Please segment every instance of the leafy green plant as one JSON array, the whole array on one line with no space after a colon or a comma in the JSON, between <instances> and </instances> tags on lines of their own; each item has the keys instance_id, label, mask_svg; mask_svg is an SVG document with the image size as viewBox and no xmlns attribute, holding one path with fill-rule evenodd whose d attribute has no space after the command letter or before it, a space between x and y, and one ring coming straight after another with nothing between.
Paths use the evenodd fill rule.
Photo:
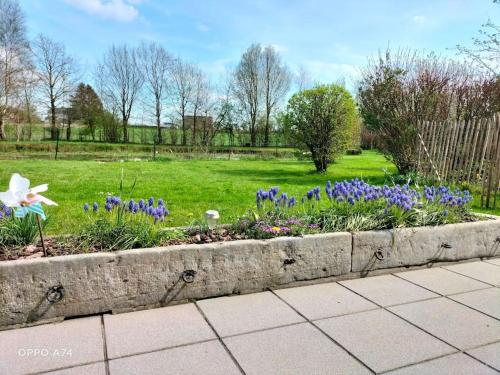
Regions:
<instances>
[{"instance_id":1,"label":"leafy green plant","mask_svg":"<svg viewBox=\"0 0 500 375\"><path fill-rule=\"evenodd\" d=\"M174 240L182 239L186 236L183 231L164 228L145 221L137 220L132 221L128 220L120 223L104 218L100 218L95 221L83 227L81 231L74 242L82 249L109 250L123 250L135 248L142 248L162 245Z\"/></svg>"},{"instance_id":2,"label":"leafy green plant","mask_svg":"<svg viewBox=\"0 0 500 375\"><path fill-rule=\"evenodd\" d=\"M38 230L36 218L34 214L30 213L23 218L7 217L0 220L0 246L26 246L34 243L38 234ZM46 220L40 225L45 226L47 222Z\"/></svg>"}]
</instances>

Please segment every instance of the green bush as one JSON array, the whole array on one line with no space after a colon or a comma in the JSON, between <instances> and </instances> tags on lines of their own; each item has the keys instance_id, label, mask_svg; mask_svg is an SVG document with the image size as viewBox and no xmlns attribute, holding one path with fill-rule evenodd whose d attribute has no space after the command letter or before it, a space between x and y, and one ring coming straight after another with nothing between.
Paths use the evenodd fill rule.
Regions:
<instances>
[{"instance_id":1,"label":"green bush","mask_svg":"<svg viewBox=\"0 0 500 375\"><path fill-rule=\"evenodd\" d=\"M336 84L320 85L312 89L299 92L292 96L288 103L287 110L283 120L284 123L296 141L310 151L312 159L318 172L323 172L327 170L329 164L338 156L344 153L352 140L352 130L357 120L357 115L355 103L352 97L346 89Z\"/></svg>"}]
</instances>

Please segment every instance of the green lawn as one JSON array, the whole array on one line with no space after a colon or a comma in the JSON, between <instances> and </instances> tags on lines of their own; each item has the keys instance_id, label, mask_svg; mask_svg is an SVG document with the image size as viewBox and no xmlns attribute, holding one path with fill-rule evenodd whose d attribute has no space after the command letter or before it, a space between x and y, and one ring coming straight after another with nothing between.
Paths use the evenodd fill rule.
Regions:
<instances>
[{"instance_id":1,"label":"green lawn","mask_svg":"<svg viewBox=\"0 0 500 375\"><path fill-rule=\"evenodd\" d=\"M375 152L366 151L360 156L345 156L331 166L326 174L315 174L312 162L288 160L189 160L120 162L31 160L4 160L0 162L0 191L6 190L11 173L18 172L32 180L32 186L43 183L49 183L49 190L46 195L57 202L60 206L47 208L50 219L47 229L50 234L69 233L87 218L82 209L83 204L98 201L101 205L107 193L118 194L122 168L125 178L126 186L130 186L136 178L137 182L133 195L133 199L147 198L151 196L164 198L171 213L171 225L185 225L195 219L199 219L207 209L216 209L220 211L223 222L229 222L255 206L255 193L257 189L278 186L284 191L299 198L310 188L318 185L323 186L328 179L334 181L358 177L375 184L391 183L385 180L384 168L391 174L397 171L382 155ZM479 205L479 199L476 195L475 205Z\"/></svg>"}]
</instances>

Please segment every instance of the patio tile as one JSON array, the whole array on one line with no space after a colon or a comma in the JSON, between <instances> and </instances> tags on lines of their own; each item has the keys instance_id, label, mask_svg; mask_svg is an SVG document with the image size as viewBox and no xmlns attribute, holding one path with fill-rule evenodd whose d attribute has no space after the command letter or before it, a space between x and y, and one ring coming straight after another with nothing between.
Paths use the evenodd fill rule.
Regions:
<instances>
[{"instance_id":1,"label":"patio tile","mask_svg":"<svg viewBox=\"0 0 500 375\"><path fill-rule=\"evenodd\" d=\"M500 258L495 258L491 259L485 260L485 262L496 265L500 266Z\"/></svg>"},{"instance_id":2,"label":"patio tile","mask_svg":"<svg viewBox=\"0 0 500 375\"><path fill-rule=\"evenodd\" d=\"M447 375L451 374L458 375L490 375L497 374L497 372L477 361L462 353L458 353L426 362L414 365L387 373L387 375L421 375L426 374L431 375Z\"/></svg>"},{"instance_id":3,"label":"patio tile","mask_svg":"<svg viewBox=\"0 0 500 375\"><path fill-rule=\"evenodd\" d=\"M376 372L385 371L457 351L450 346L431 336L383 309L349 315L317 321L316 324L335 340Z\"/></svg>"},{"instance_id":4,"label":"patio tile","mask_svg":"<svg viewBox=\"0 0 500 375\"><path fill-rule=\"evenodd\" d=\"M260 293L203 300L197 302L207 318L221 337L281 326L304 321L304 319L278 298L270 292Z\"/></svg>"},{"instance_id":5,"label":"patio tile","mask_svg":"<svg viewBox=\"0 0 500 375\"><path fill-rule=\"evenodd\" d=\"M477 262L467 263L463 263L455 265L449 266L444 267L444 268L458 273L493 285L500 286L500 267L489 263L479 261Z\"/></svg>"},{"instance_id":6,"label":"patio tile","mask_svg":"<svg viewBox=\"0 0 500 375\"><path fill-rule=\"evenodd\" d=\"M467 353L471 355L481 361L488 364L488 365L493 367L499 371L500 371L500 342L496 342L498 343L491 344L467 351Z\"/></svg>"},{"instance_id":7,"label":"patio tile","mask_svg":"<svg viewBox=\"0 0 500 375\"><path fill-rule=\"evenodd\" d=\"M220 374L231 375L241 374L238 368L229 355L218 340L211 341L165 350L139 355L112 360L109 361L110 375L155 375L159 374L166 375L198 374L211 375L216 375Z\"/></svg>"},{"instance_id":8,"label":"patio tile","mask_svg":"<svg viewBox=\"0 0 500 375\"><path fill-rule=\"evenodd\" d=\"M369 370L310 324L306 323L284 327L227 338L223 340L247 375L300 374L312 374L316 375L327 374L370 374Z\"/></svg>"},{"instance_id":9,"label":"patio tile","mask_svg":"<svg viewBox=\"0 0 500 375\"><path fill-rule=\"evenodd\" d=\"M431 268L429 269L425 269L398 273L397 276L419 285L439 294L446 295L471 291L491 287L490 285L475 280L455 273L442 268Z\"/></svg>"},{"instance_id":10,"label":"patio tile","mask_svg":"<svg viewBox=\"0 0 500 375\"><path fill-rule=\"evenodd\" d=\"M277 290L274 292L285 300L307 318L312 320L341 315L378 308L378 306L374 304L336 283L329 283L285 289Z\"/></svg>"},{"instance_id":11,"label":"patio tile","mask_svg":"<svg viewBox=\"0 0 500 375\"><path fill-rule=\"evenodd\" d=\"M441 298L431 300L391 307L391 311L449 343L463 350L490 343L500 339L500 322L483 314L445 298Z\"/></svg>"},{"instance_id":12,"label":"patio tile","mask_svg":"<svg viewBox=\"0 0 500 375\"><path fill-rule=\"evenodd\" d=\"M217 337L193 303L162 308L114 315L105 315L104 319L108 354L108 358L113 358L167 348L175 346L203 341L216 338Z\"/></svg>"},{"instance_id":13,"label":"patio tile","mask_svg":"<svg viewBox=\"0 0 500 375\"><path fill-rule=\"evenodd\" d=\"M494 317L500 320L500 289L492 287L492 288L450 296L449 298L478 310L484 313Z\"/></svg>"},{"instance_id":14,"label":"patio tile","mask_svg":"<svg viewBox=\"0 0 500 375\"><path fill-rule=\"evenodd\" d=\"M92 317L65 321L60 323L49 324L15 330L0 331L0 374L7 374L11 375L46 371L104 360L104 346L102 336L101 321L100 317Z\"/></svg>"},{"instance_id":15,"label":"patio tile","mask_svg":"<svg viewBox=\"0 0 500 375\"><path fill-rule=\"evenodd\" d=\"M387 306L399 304L437 297L438 295L392 275L384 275L380 276L370 277L343 281L338 282L373 302L383 306Z\"/></svg>"},{"instance_id":16,"label":"patio tile","mask_svg":"<svg viewBox=\"0 0 500 375\"><path fill-rule=\"evenodd\" d=\"M104 362L100 362L92 364L69 368L61 370L52 371L50 372L44 373L44 375L106 375L106 371Z\"/></svg>"}]
</instances>

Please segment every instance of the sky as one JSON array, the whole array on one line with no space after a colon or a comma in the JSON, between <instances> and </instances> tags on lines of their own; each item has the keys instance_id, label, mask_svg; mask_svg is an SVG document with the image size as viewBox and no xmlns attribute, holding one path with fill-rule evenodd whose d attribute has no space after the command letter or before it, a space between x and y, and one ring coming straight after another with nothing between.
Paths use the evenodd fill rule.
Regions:
<instances>
[{"instance_id":1,"label":"sky","mask_svg":"<svg viewBox=\"0 0 500 375\"><path fill-rule=\"evenodd\" d=\"M29 37L42 33L65 44L68 52L77 58L83 70L88 73L111 44L136 44L143 40L159 42L173 54L199 65L215 80L236 64L243 51L252 43L271 44L279 51L292 70L298 70L301 65L315 82L343 82L353 87L360 67L364 66L371 57L388 48L409 47L445 55L456 55L455 46L459 44L469 45L483 23L490 19L498 21L500 17L500 7L490 0L256 0L21 0L21 5L26 13Z\"/></svg>"}]
</instances>

